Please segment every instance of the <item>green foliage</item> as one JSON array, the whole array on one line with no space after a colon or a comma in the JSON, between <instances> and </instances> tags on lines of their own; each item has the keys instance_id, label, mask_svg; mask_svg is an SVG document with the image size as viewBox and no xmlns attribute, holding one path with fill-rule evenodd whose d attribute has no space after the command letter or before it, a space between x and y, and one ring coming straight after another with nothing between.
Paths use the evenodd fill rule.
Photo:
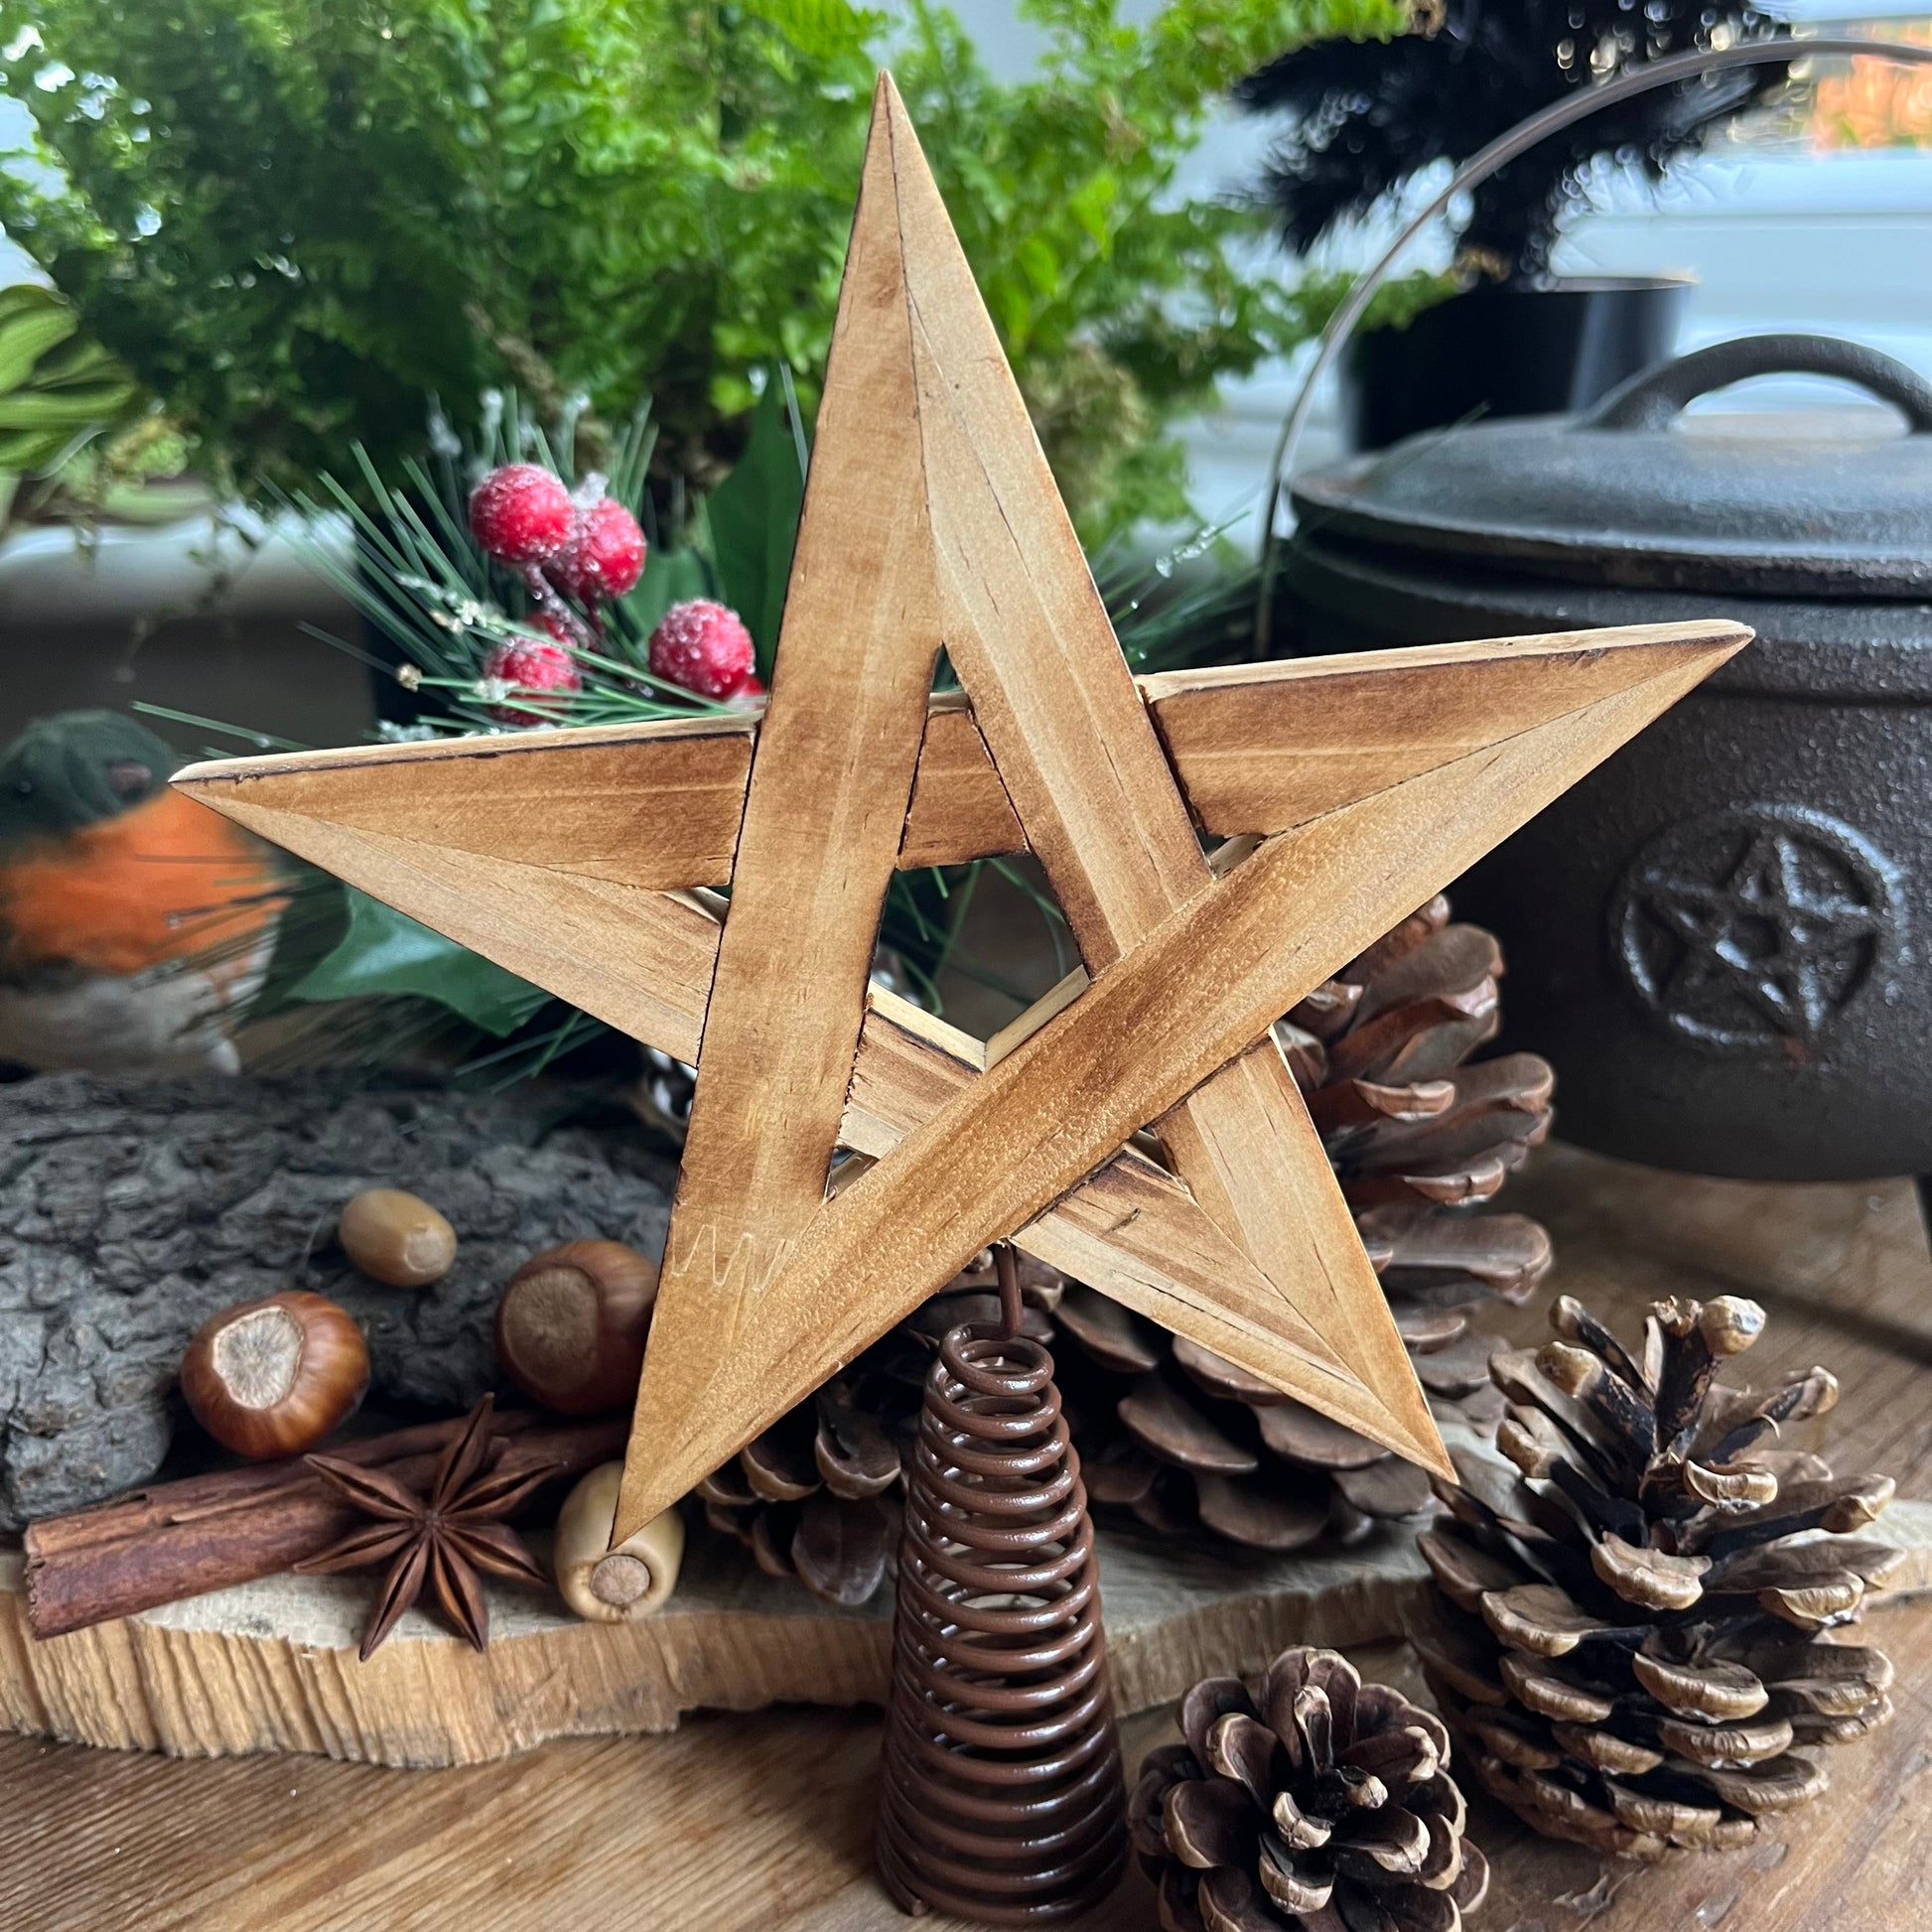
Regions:
<instances>
[{"instance_id":1,"label":"green foliage","mask_svg":"<svg viewBox=\"0 0 1932 1932\"><path fill-rule=\"evenodd\" d=\"M1175 171L1223 89L1260 61L1313 35L1396 32L1397 0L1174 0L1148 25L1127 25L1118 0L1030 0L1048 47L1037 78L997 83L931 0L908 0L891 17L824 0L0 0L0 82L34 112L38 147L0 174L0 219L199 444L206 468L247 489L300 487L362 444L385 479L421 453L425 394L474 424L486 388L514 380L545 409L582 390L590 438L650 394L661 430L656 477L709 489L741 451L756 369L778 360L794 374L808 415L823 370L876 64L893 64L1085 537L1181 510L1178 459L1162 426L1302 333L1294 301L1230 260L1230 247L1259 233L1255 211L1178 193Z\"/></svg>"},{"instance_id":2,"label":"green foliage","mask_svg":"<svg viewBox=\"0 0 1932 1932\"><path fill-rule=\"evenodd\" d=\"M405 994L429 998L494 1038L506 1037L528 1022L550 997L512 974L352 888L345 888L347 927L339 944L291 989L287 998L308 1004Z\"/></svg>"},{"instance_id":3,"label":"green foliage","mask_svg":"<svg viewBox=\"0 0 1932 1932\"><path fill-rule=\"evenodd\" d=\"M139 387L129 370L82 332L72 305L45 288L17 284L0 290L0 472L35 478L49 474L87 442L127 420L140 406Z\"/></svg>"},{"instance_id":4,"label":"green foliage","mask_svg":"<svg viewBox=\"0 0 1932 1932\"><path fill-rule=\"evenodd\" d=\"M1365 331L1381 329L1406 330L1420 314L1456 293L1464 284L1454 270L1416 270L1383 283L1374 291L1358 329ZM1358 275L1353 270L1312 270L1304 274L1293 291L1308 335L1320 336L1353 287Z\"/></svg>"},{"instance_id":5,"label":"green foliage","mask_svg":"<svg viewBox=\"0 0 1932 1932\"><path fill-rule=\"evenodd\" d=\"M1146 27L1126 25L1112 0L1030 0L1021 10L1049 35L1038 78L1014 86L993 81L948 14L922 6L912 9L912 44L895 69L964 246L1086 540L1113 534L1135 515L1186 518L1178 453L1161 428L1174 414L1206 404L1216 382L1300 342L1307 332L1293 293L1241 263L1266 231L1260 211L1233 199L1187 199L1176 191L1177 168L1227 87L1282 48L1315 36L1395 34L1407 15L1393 0L1309 0L1289 6L1244 0L1171 0Z\"/></svg>"},{"instance_id":6,"label":"green foliage","mask_svg":"<svg viewBox=\"0 0 1932 1932\"><path fill-rule=\"evenodd\" d=\"M780 382L768 382L753 414L746 449L726 481L706 500L707 518L723 601L737 611L754 638L759 676L768 680L775 651L795 539L802 508L807 453L795 409L788 409Z\"/></svg>"},{"instance_id":7,"label":"green foliage","mask_svg":"<svg viewBox=\"0 0 1932 1932\"><path fill-rule=\"evenodd\" d=\"M687 716L721 708L649 676L647 635L669 604L694 596L763 599L768 635L774 636L801 502L806 430L776 380L763 391L746 454L698 526L701 545L651 546L639 584L625 598L595 607L571 607L586 636L575 652L583 689L570 697L504 690L484 675L490 647L523 630L528 608L522 582L490 565L461 517L464 486L481 470L505 461L541 461L577 483L568 428L546 435L510 396L478 448L441 448L437 479L412 461L404 493L369 476L373 516L338 487L331 499L349 516L361 558L347 565L327 539L311 544L312 563L402 649L412 685L442 706L401 736ZM426 1033L414 1010L423 999L507 1045L471 1064L513 1079L539 1070L566 1047L595 1037L600 1026L504 971L321 874L306 874L285 917L273 975L255 1010L268 1013L289 1002L374 1001L378 1009L359 1037L359 1050L375 1057ZM1253 573L1230 566L1219 530L1206 529L1159 557L1127 560L1127 546L1096 559L1097 581L1128 661L1144 672L1239 651L1253 598ZM1002 860L893 877L880 932L920 999L939 1008L938 977L946 965L1026 1002L1001 976L957 951L960 923L987 863L1033 898L1059 951L1065 922L1058 908ZM610 480L612 494L635 508L652 438L641 418L620 439ZM137 708L206 728L210 722L145 704Z\"/></svg>"},{"instance_id":8,"label":"green foliage","mask_svg":"<svg viewBox=\"0 0 1932 1932\"><path fill-rule=\"evenodd\" d=\"M169 520L209 506L204 488L178 480L188 449L177 427L148 400L130 368L87 334L73 306L56 292L30 283L0 288L0 533L33 518L91 524L106 516L125 521Z\"/></svg>"},{"instance_id":9,"label":"green foliage","mask_svg":"<svg viewBox=\"0 0 1932 1932\"><path fill-rule=\"evenodd\" d=\"M139 385L104 347L81 334L81 319L53 290L22 284L0 290L0 519L11 509L23 479L44 478L121 422L139 402Z\"/></svg>"}]
</instances>

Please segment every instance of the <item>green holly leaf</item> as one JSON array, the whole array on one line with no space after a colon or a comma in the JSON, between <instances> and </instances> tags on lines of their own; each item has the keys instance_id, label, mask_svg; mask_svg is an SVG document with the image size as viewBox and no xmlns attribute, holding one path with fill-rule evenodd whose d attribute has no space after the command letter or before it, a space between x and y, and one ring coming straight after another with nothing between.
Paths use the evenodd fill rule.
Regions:
<instances>
[{"instance_id":1,"label":"green holly leaf","mask_svg":"<svg viewBox=\"0 0 1932 1932\"><path fill-rule=\"evenodd\" d=\"M436 1001L494 1037L504 1037L527 1022L550 996L523 980L354 889L346 887L347 926L343 940L292 989L289 998L314 1004L359 997L413 995Z\"/></svg>"},{"instance_id":2,"label":"green holly leaf","mask_svg":"<svg viewBox=\"0 0 1932 1932\"><path fill-rule=\"evenodd\" d=\"M707 499L706 508L722 597L739 615L754 638L759 676L769 679L804 493L803 431L786 383L768 379L754 411L748 447L728 478Z\"/></svg>"}]
</instances>

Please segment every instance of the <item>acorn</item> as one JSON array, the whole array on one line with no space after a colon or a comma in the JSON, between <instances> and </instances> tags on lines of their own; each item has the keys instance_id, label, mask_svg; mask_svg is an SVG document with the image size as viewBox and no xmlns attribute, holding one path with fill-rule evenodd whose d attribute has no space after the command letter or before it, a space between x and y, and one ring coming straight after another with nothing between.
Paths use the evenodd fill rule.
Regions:
<instances>
[{"instance_id":1,"label":"acorn","mask_svg":"<svg viewBox=\"0 0 1932 1932\"><path fill-rule=\"evenodd\" d=\"M594 1415L628 1404L637 1390L659 1272L656 1264L625 1244L607 1240L581 1240L563 1244L524 1263L505 1288L495 1312L494 1339L498 1361L519 1387L544 1406L566 1415Z\"/></svg>"},{"instance_id":2,"label":"acorn","mask_svg":"<svg viewBox=\"0 0 1932 1932\"><path fill-rule=\"evenodd\" d=\"M592 1469L573 1487L558 1516L553 1547L554 1574L560 1594L575 1613L588 1621L617 1622L640 1620L660 1609L675 1587L685 1543L684 1521L675 1508L663 1512L620 1545L611 1544L623 1470L622 1462L613 1461Z\"/></svg>"},{"instance_id":3,"label":"acorn","mask_svg":"<svg viewBox=\"0 0 1932 1932\"><path fill-rule=\"evenodd\" d=\"M361 1190L345 1204L339 1221L338 1240L356 1269L374 1281L397 1288L422 1288L432 1285L448 1273L456 1258L457 1237L450 1223L437 1209L413 1194L398 1189L376 1188Z\"/></svg>"},{"instance_id":4,"label":"acorn","mask_svg":"<svg viewBox=\"0 0 1932 1932\"><path fill-rule=\"evenodd\" d=\"M292 1291L228 1308L203 1324L190 1343L178 1376L182 1393L197 1422L221 1446L252 1460L299 1454L321 1442L355 1409L369 1385L370 1364L362 1332L352 1316L337 1303L315 1293Z\"/></svg>"}]
</instances>

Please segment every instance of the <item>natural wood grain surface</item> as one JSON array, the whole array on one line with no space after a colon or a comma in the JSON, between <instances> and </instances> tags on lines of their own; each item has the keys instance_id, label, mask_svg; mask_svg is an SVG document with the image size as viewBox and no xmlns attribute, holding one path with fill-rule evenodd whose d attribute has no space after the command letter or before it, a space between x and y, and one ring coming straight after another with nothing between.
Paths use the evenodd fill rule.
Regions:
<instances>
[{"instance_id":1,"label":"natural wood grain surface","mask_svg":"<svg viewBox=\"0 0 1932 1932\"><path fill-rule=\"evenodd\" d=\"M880 1723L866 1713L825 1711L698 1719L668 1737L569 1742L489 1766L422 1773L313 1760L238 1759L192 1763L0 1738L0 1802L6 1806L9 1857L0 1865L0 1924L38 1932L900 1932L908 1924L870 1874ZM1492 1891L1471 1932L1919 1932L1932 1918L1932 1822L1923 1734L1932 1718L1932 1603L1875 1612L1867 1634L1887 1645L1911 1683L1895 1723L1837 1770L1835 1789L1759 1849L1657 1868L1617 1868L1579 1849L1538 1842L1479 1793L1471 1802L1471 1831L1493 1860ZM1133 1870L1118 1894L1082 1923L1083 1932L1155 1932L1147 1882ZM1156 1712L1122 1726L1128 1766L1174 1733L1171 1718ZM1364 1671L1404 1683L1406 1652L1386 1646L1354 1653ZM922 1932L965 1932L957 1920L929 1917Z\"/></svg>"},{"instance_id":2,"label":"natural wood grain surface","mask_svg":"<svg viewBox=\"0 0 1932 1932\"><path fill-rule=\"evenodd\" d=\"M1532 641L1523 649L1544 675L1554 710L1549 722L1443 764L1427 762L1407 781L1309 822L1270 842L1198 901L1200 942L1224 947L1210 964L1181 920L1170 920L1162 955L1143 947L1105 976L1113 1000L1138 972L1141 1001L1168 1025L1193 1017L1173 992L1202 972L1222 1002L1257 989L1234 978L1257 947L1270 954L1287 1005L1430 894L1745 640L1729 625L1677 625ZM717 947L717 917L698 896L656 893L540 865L494 861L450 847L341 825L272 803L279 780L259 774L240 784L208 766L185 775L196 794L273 839L640 1038L692 1059ZM1084 1213L1062 1201L1056 1218L1081 1222L1088 1243L1116 1230L1114 1269L1022 1241L1158 1320L1170 1322L1179 1300L1218 1330L1197 1337L1238 1361L1254 1351L1250 1328L1237 1317L1218 1319L1211 1279L1203 1304L1192 1271L1177 1280L1148 1257L1201 1255L1199 1242L1153 1229L1138 1255L1139 1231L1089 1190ZM934 1034L898 1029L888 1063L869 1070L877 1029L868 1023L852 1093L878 1119L930 1121L939 1085L947 1084L953 1107L974 1112L952 1077L972 1074L976 1051L932 1052ZM1452 683L1427 669L1437 714L1480 715L1490 675L1523 676L1514 646L1445 647ZM1121 1009L1104 1019L1085 997L1052 1024L1087 1036L1103 1086L1123 1038ZM1113 1147L1218 1068L1217 1061L1173 1072L1146 1115L1130 1115ZM1243 949L1210 938L1273 868L1272 898L1248 919ZM1037 1212L1112 1153L1094 1148L1079 1173L1066 1171L1017 1212ZM1052 1127L1058 1082L1050 1079L1032 1102L1035 1133ZM1382 1418L1358 1407L1342 1419L1375 1436ZM1251 1016L1238 1021L1229 1058L1253 1039ZM835 1356L794 1378L801 1391L824 1377ZM1003 1146L1003 1132L981 1120L988 1148ZM1016 1052L989 1076L1014 1077ZM849 1116L847 1139L873 1153ZM1300 927L1313 947L1286 943ZM1237 1281L1227 1300L1256 1292ZM1051 1028L1026 1042L1036 1052Z\"/></svg>"},{"instance_id":3,"label":"natural wood grain surface","mask_svg":"<svg viewBox=\"0 0 1932 1932\"><path fill-rule=\"evenodd\" d=\"M962 690L935 695L930 706L898 861L901 868L958 864L967 859L1024 851L1025 834Z\"/></svg>"},{"instance_id":4,"label":"natural wood grain surface","mask_svg":"<svg viewBox=\"0 0 1932 1932\"><path fill-rule=\"evenodd\" d=\"M1736 646L1727 638L1608 649L1594 702L1273 839L1166 919L1066 1007L905 1138L890 1157L841 1190L803 1232L774 1285L794 1314L784 1348L775 1325L739 1352L732 1375L740 1406L723 1407L724 1383L713 1384L715 1442L744 1441L956 1273L989 1238L1026 1224L1127 1141L1262 1037L1271 1024L1415 905L1422 903L1720 663ZM1411 1436L1390 1428L1384 1402L1351 1377L1329 1374L1310 1402L1352 1428L1409 1455L1420 1452ZM1285 1345L1280 1333L1257 1333L1226 1295L1190 1311L1206 1344L1236 1362L1267 1361ZM1140 1311L1173 1328L1179 1311L1159 1303ZM661 1491L688 1472L667 1469Z\"/></svg>"},{"instance_id":5,"label":"natural wood grain surface","mask_svg":"<svg viewBox=\"0 0 1932 1932\"><path fill-rule=\"evenodd\" d=\"M424 1773L322 1761L254 1758L191 1763L0 1738L0 1792L10 1856L0 1863L0 1925L28 1932L543 1932L591 1924L606 1932L888 1932L904 1925L868 1870L879 1723L866 1713L822 1711L696 1719L671 1737L571 1742L483 1768ZM1805 1432L1830 1445L1841 1466L1881 1465L1914 1497L1932 1495L1932 1269L1909 1183L1775 1188L1665 1175L1553 1148L1541 1152L1510 1200L1553 1225L1560 1258L1551 1291L1587 1295L1627 1333L1653 1295L1750 1293L1772 1316L1753 1368L1827 1362L1845 1383L1839 1410ZM1541 1842L1478 1795L1471 1828L1496 1867L1481 1932L1912 1932L1932 1922L1932 1817L1925 1738L1932 1724L1932 1597L1871 1610L1859 1636L1886 1647L1898 1664L1897 1720L1863 1746L1830 1754L1833 1791L1756 1849L1644 1869L1610 1865L1582 1849ZM1152 1905L1137 1875L1090 1924L1114 1932L1153 1932ZM1124 1726L1129 1767L1173 1730L1158 1711ZM1399 1646L1356 1651L1364 1670L1401 1683L1409 1667ZM1519 1338L1548 1332L1540 1309L1506 1316ZM613 1862L611 1831L621 1821L623 1856Z\"/></svg>"},{"instance_id":6,"label":"natural wood grain surface","mask_svg":"<svg viewBox=\"0 0 1932 1932\"><path fill-rule=\"evenodd\" d=\"M1582 710L1618 689L1623 675L1594 645L1616 646L1618 631L1510 638L1164 673L1141 679L1141 688L1197 820L1213 836L1279 833L1444 766L1565 713ZM1649 626L1646 636L1657 645L1698 642L1713 635L1709 623ZM1472 701L1470 673L1480 672L1480 702Z\"/></svg>"},{"instance_id":7,"label":"natural wood grain surface","mask_svg":"<svg viewBox=\"0 0 1932 1932\"><path fill-rule=\"evenodd\" d=\"M906 224L906 270L932 530L946 603L946 646L1028 839L1057 897L1090 975L1102 976L1166 920L1210 887L1211 875L1179 790L1130 673L968 266L929 178L908 184L907 198L926 217ZM1266 1034L1185 1097L1158 1127L1171 1167L1233 1245L1255 1261L1259 1290L1234 1311L1249 1342L1240 1364L1275 1385L1320 1404L1336 1384L1355 1384L1363 1408L1380 1407L1378 1439L1439 1466L1444 1456L1432 1419L1329 1164L1279 1049ZM1170 1323L1210 1347L1220 1327L1175 1305Z\"/></svg>"},{"instance_id":8,"label":"natural wood grain surface","mask_svg":"<svg viewBox=\"0 0 1932 1932\"><path fill-rule=\"evenodd\" d=\"M879 922L904 831L940 640L903 273L901 182L909 126L890 80L879 81L767 708L759 729L733 871L734 885L703 1024L696 1082L614 1537L621 1542L714 1465L706 1461L670 1491L655 1478L660 1467L690 1468L684 1447L713 1409L711 1390L759 1326L785 1318L770 1283L800 1231L822 1204L854 1069Z\"/></svg>"},{"instance_id":9,"label":"natural wood grain surface","mask_svg":"<svg viewBox=\"0 0 1932 1932\"><path fill-rule=\"evenodd\" d=\"M639 891L565 839L523 861L488 856L491 816L531 826L544 824L541 787L490 790L465 771L440 818L419 822L406 789L390 792L386 773L413 759L424 793L434 796L452 770L472 765L503 778L568 763L577 740L600 752L610 728L446 745L371 748L199 766L181 777L199 795L279 843L663 1051L694 1061L718 950L722 902L707 893ZM1253 1264L1165 1171L1128 1150L1019 1234L1021 1246L1158 1319L1178 1306L1209 1307L1219 1283L1235 1306L1252 1305L1271 1291ZM880 1158L984 1070L983 1042L874 987L840 1138L850 1148ZM1481 686L1464 687L1472 663L1516 678L1524 658L1567 699L1598 691L1624 668L1616 653L1628 643L1722 646L1741 634L1728 627L1680 624L1379 655L1422 662L1409 670L1433 696L1420 712L1432 721L1428 746L1461 744L1448 720L1480 710ZM1366 668L1359 657L1254 667L1256 704L1292 694L1320 720L1330 668L1337 689L1354 688ZM319 773L375 771L381 797L408 806L396 829L373 807L337 822L354 795L313 797ZM955 744L985 752L970 716L942 698L930 711L925 752L942 717ZM1197 686L1211 697L1232 692L1231 673L1191 673L1156 706L1160 719ZM624 728L644 744L669 727ZM1011 1031L1016 1038L1038 1029L1040 1012ZM1206 1343L1237 1352L1237 1331ZM697 728L676 727L677 743L699 742ZM1436 752L1421 751L1412 762L1419 772Z\"/></svg>"},{"instance_id":10,"label":"natural wood grain surface","mask_svg":"<svg viewBox=\"0 0 1932 1932\"><path fill-rule=\"evenodd\" d=\"M757 714L725 713L695 718L264 756L186 767L175 782L245 824L264 813L278 844L305 819L363 835L402 855L426 847L645 890L720 887L730 882L759 723ZM1610 629L1157 674L1136 679L1195 822L1212 837L1284 830L1477 748L1495 725L1547 716L1553 692L1570 683L1574 704L1587 702L1596 644L1629 634ZM962 692L932 696L897 863L902 870L955 864L1024 850L1027 840ZM1461 699L1469 666L1481 665L1490 687L1479 709ZM1710 624L1642 626L1647 637L1710 635Z\"/></svg>"},{"instance_id":11,"label":"natural wood grain surface","mask_svg":"<svg viewBox=\"0 0 1932 1932\"><path fill-rule=\"evenodd\" d=\"M483 1762L562 1737L670 1730L693 1709L757 1710L772 1704L884 1702L889 1684L892 1597L886 1589L862 1612L841 1611L754 1568L738 1543L694 1527L676 1591L662 1612L637 1624L585 1624L536 1594L490 1582L491 1646L479 1656L419 1611L411 1611L366 1666L355 1655L373 1586L367 1578L272 1578L40 1643L28 1634L14 1576L19 1559L0 1554L0 1728L173 1755L302 1752L409 1767ZM1167 1703L1212 1667L1259 1668L1284 1642L1393 1635L1425 1569L1408 1533L1391 1527L1354 1549L1265 1560L1238 1559L1188 1543L1102 1532L1100 1550L1117 1705L1128 1712Z\"/></svg>"},{"instance_id":12,"label":"natural wood grain surface","mask_svg":"<svg viewBox=\"0 0 1932 1932\"><path fill-rule=\"evenodd\" d=\"M652 890L723 886L731 879L759 723L755 716L720 714L629 726L600 726L285 754L185 768L182 787L237 817L252 808L315 821L408 848L439 848L488 861L548 867L570 876Z\"/></svg>"}]
</instances>

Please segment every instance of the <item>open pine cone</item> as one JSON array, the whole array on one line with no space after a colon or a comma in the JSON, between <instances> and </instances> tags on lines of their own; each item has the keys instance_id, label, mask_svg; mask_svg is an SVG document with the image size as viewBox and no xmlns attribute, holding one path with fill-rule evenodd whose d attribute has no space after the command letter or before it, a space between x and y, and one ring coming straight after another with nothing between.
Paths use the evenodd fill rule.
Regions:
<instances>
[{"instance_id":1,"label":"open pine cone","mask_svg":"<svg viewBox=\"0 0 1932 1932\"><path fill-rule=\"evenodd\" d=\"M1452 1932L1487 1892L1488 1868L1480 1850L1464 1838L1465 1803L1447 1771L1450 1741L1441 1723L1388 1687L1363 1684L1354 1667L1332 1650L1291 1649L1276 1659L1253 1699L1237 1679L1210 1679L1196 1685L1181 1703L1182 1743L1151 1751L1130 1802L1129 1827L1144 1867L1159 1886L1159 1922L1169 1932Z\"/></svg>"},{"instance_id":2,"label":"open pine cone","mask_svg":"<svg viewBox=\"0 0 1932 1932\"><path fill-rule=\"evenodd\" d=\"M1469 1310L1491 1299L1525 1302L1550 1268L1547 1232L1525 1215L1475 1213L1549 1130L1552 1075L1547 1062L1524 1053L1471 1064L1467 1057L1498 1030L1500 955L1494 936L1474 925L1450 924L1449 902L1440 896L1310 996L1276 1028L1438 1417L1493 1423L1502 1407L1487 1377L1491 1341L1469 1329ZM1294 1550L1326 1534L1350 1541L1382 1518L1410 1515L1429 1505L1428 1477L1372 1443L1276 1392L1203 1347L1173 1335L1088 1289L1070 1286L1056 1313L1061 1375L1093 1503L1123 1507L1160 1532L1200 1526L1239 1545L1273 1551Z\"/></svg>"},{"instance_id":3,"label":"open pine cone","mask_svg":"<svg viewBox=\"0 0 1932 1932\"><path fill-rule=\"evenodd\" d=\"M777 1578L794 1578L825 1601L850 1608L868 1600L884 1581L898 1541L901 1468L917 1431L924 1383L942 1336L960 1322L999 1319L997 1283L989 1250L949 1285L697 1487L709 1524L745 1543L761 1569ZM1052 1335L1044 1314L1060 1297L1061 1277L1024 1254L1018 1261L1027 1309L1023 1331L1044 1342Z\"/></svg>"},{"instance_id":4,"label":"open pine cone","mask_svg":"<svg viewBox=\"0 0 1932 1932\"><path fill-rule=\"evenodd\" d=\"M1718 1363L1755 1342L1764 1311L1745 1299L1654 1304L1639 1360L1566 1296L1552 1312L1559 1338L1538 1351L1498 1355L1492 1373L1510 1405L1496 1442L1511 1463L1453 1450L1463 1487L1441 1487L1454 1520L1426 1532L1421 1545L1438 1584L1411 1631L1433 1691L1482 1784L1538 1830L1625 1857L1655 1861L1674 1848L1730 1848L1751 1838L1760 1819L1806 1801L1827 1787L1810 1747L1852 1742L1890 1717L1890 1664L1878 1650L1832 1643L1822 1633L1858 1618L1865 1595L1897 1571L1900 1552L1848 1534L1869 1523L1894 1492L1886 1476L1836 1477L1818 1456L1773 1447L1782 1427L1829 1410L1838 1396L1834 1378L1817 1367L1761 1394L1716 1384Z\"/></svg>"}]
</instances>

